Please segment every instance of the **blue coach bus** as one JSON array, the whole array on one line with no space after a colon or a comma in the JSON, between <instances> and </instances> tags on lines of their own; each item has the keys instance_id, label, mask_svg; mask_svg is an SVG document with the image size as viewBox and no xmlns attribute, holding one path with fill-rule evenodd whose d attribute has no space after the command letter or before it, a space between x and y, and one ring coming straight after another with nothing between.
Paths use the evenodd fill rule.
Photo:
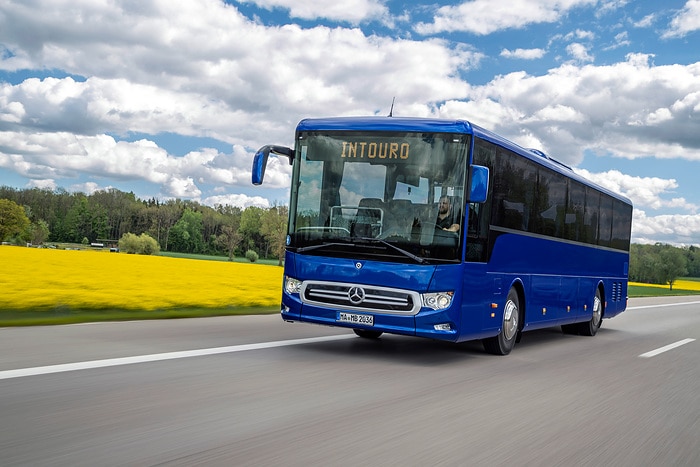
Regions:
<instances>
[{"instance_id":1,"label":"blue coach bus","mask_svg":"<svg viewBox=\"0 0 700 467\"><path fill-rule=\"evenodd\" d=\"M525 149L467 121L386 117L341 117L303 120L297 125L295 148L270 145L259 149L253 161L253 184L262 184L269 153L287 157L293 168L281 312L284 320L345 327L366 338L378 338L383 332L456 342L481 339L487 353L508 355L524 331L560 325L565 333L595 336L603 318L612 318L626 309L632 210L631 201L588 181L540 151Z\"/></svg>"}]
</instances>

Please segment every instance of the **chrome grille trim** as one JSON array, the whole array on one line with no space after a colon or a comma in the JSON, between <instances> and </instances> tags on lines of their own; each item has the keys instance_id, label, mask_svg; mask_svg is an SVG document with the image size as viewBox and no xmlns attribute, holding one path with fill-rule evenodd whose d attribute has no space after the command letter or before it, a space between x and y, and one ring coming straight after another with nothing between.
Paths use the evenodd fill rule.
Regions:
<instances>
[{"instance_id":1,"label":"chrome grille trim","mask_svg":"<svg viewBox=\"0 0 700 467\"><path fill-rule=\"evenodd\" d=\"M302 303L338 309L378 314L415 315L421 310L421 298L418 292L408 290L368 285L353 283L345 283L321 281L304 281L301 286L300 295ZM355 304L350 301L349 292L352 287L358 287L364 290L364 299L360 304Z\"/></svg>"}]
</instances>

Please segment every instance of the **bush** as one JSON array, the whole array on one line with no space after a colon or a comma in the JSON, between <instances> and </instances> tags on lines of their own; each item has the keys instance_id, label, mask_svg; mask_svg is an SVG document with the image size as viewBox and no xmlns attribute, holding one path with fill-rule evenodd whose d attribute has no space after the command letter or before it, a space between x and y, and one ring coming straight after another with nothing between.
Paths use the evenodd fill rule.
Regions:
<instances>
[{"instance_id":1,"label":"bush","mask_svg":"<svg viewBox=\"0 0 700 467\"><path fill-rule=\"evenodd\" d=\"M249 250L245 253L245 257L251 262L255 262L258 260L259 256L254 250Z\"/></svg>"},{"instance_id":2,"label":"bush","mask_svg":"<svg viewBox=\"0 0 700 467\"><path fill-rule=\"evenodd\" d=\"M160 251L160 247L157 241L152 237L145 233L142 233L139 238L142 245L142 254L149 255L157 255Z\"/></svg>"},{"instance_id":3,"label":"bush","mask_svg":"<svg viewBox=\"0 0 700 467\"><path fill-rule=\"evenodd\" d=\"M139 237L132 233L125 233L119 241L119 250L130 254L156 255L160 252L160 248L156 240L144 232Z\"/></svg>"}]
</instances>

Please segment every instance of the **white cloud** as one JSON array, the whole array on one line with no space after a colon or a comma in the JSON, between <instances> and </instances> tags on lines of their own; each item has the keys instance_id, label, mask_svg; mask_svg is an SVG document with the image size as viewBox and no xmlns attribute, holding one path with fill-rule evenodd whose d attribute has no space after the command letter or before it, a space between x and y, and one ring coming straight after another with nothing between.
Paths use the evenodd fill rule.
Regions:
<instances>
[{"instance_id":1,"label":"white cloud","mask_svg":"<svg viewBox=\"0 0 700 467\"><path fill-rule=\"evenodd\" d=\"M87 182L85 183L72 185L68 187L68 191L73 192L80 192L85 194L90 195L94 193L99 190L107 190L113 187L100 187L97 183L93 182Z\"/></svg>"},{"instance_id":2,"label":"white cloud","mask_svg":"<svg viewBox=\"0 0 700 467\"><path fill-rule=\"evenodd\" d=\"M569 33L564 36L564 39L568 41L576 39L579 40L586 40L590 41L595 38L595 34L591 31L582 30L577 28L576 30Z\"/></svg>"},{"instance_id":3,"label":"white cloud","mask_svg":"<svg viewBox=\"0 0 700 467\"><path fill-rule=\"evenodd\" d=\"M635 209L633 217L632 229L633 241L637 243L653 244L658 242L679 245L684 245L697 244L697 234L700 230L700 215L687 214L677 214L663 215L648 217L644 211Z\"/></svg>"},{"instance_id":4,"label":"white cloud","mask_svg":"<svg viewBox=\"0 0 700 467\"><path fill-rule=\"evenodd\" d=\"M255 196L251 197L243 194L228 194L226 195L217 195L205 198L201 201L205 204L210 206L227 205L243 208L254 206L265 208L271 207L270 201L265 198L260 196Z\"/></svg>"},{"instance_id":5,"label":"white cloud","mask_svg":"<svg viewBox=\"0 0 700 467\"><path fill-rule=\"evenodd\" d=\"M667 31L661 37L668 38L682 37L692 32L700 30L700 0L688 0L683 8L672 20Z\"/></svg>"},{"instance_id":6,"label":"white cloud","mask_svg":"<svg viewBox=\"0 0 700 467\"><path fill-rule=\"evenodd\" d=\"M689 203L684 198L672 198L668 199L668 195L672 195L678 187L676 179L664 179L656 177L637 177L624 174L617 170L613 170L602 173L592 173L583 169L575 169L575 172L614 192L623 194L632 200L636 208L648 208L657 210L668 207L678 208L693 213L698 211L699 206Z\"/></svg>"},{"instance_id":7,"label":"white cloud","mask_svg":"<svg viewBox=\"0 0 700 467\"><path fill-rule=\"evenodd\" d=\"M25 188L36 188L43 189L54 190L58 188L58 186L54 180L50 179L31 179Z\"/></svg>"},{"instance_id":8,"label":"white cloud","mask_svg":"<svg viewBox=\"0 0 700 467\"><path fill-rule=\"evenodd\" d=\"M580 43L571 43L565 48L569 54L575 61L583 63L584 62L591 62L595 59L589 52L588 47Z\"/></svg>"},{"instance_id":9,"label":"white cloud","mask_svg":"<svg viewBox=\"0 0 700 467\"><path fill-rule=\"evenodd\" d=\"M603 66L566 64L550 70L543 76L531 76L523 72L517 72L497 77L487 84L470 88L467 101L449 101L438 107L438 115L451 118L467 118L526 146L533 146L533 142L541 142L540 149L569 165L579 165L585 150L630 159L649 157L700 160L700 142L696 124L700 114L700 62L688 65L650 66L649 56L630 54L626 62Z\"/></svg>"},{"instance_id":10,"label":"white cloud","mask_svg":"<svg viewBox=\"0 0 700 467\"><path fill-rule=\"evenodd\" d=\"M602 0L598 6L596 12L596 17L600 18L607 14L624 7L630 0Z\"/></svg>"},{"instance_id":11,"label":"white cloud","mask_svg":"<svg viewBox=\"0 0 700 467\"><path fill-rule=\"evenodd\" d=\"M291 17L309 20L323 18L355 24L374 19L385 19L390 15L383 1L371 0L345 0L341 2L320 2L316 0L239 0L240 3L253 3L260 7L267 9L282 8L288 9Z\"/></svg>"},{"instance_id":12,"label":"white cloud","mask_svg":"<svg viewBox=\"0 0 700 467\"><path fill-rule=\"evenodd\" d=\"M647 15L640 20L635 22L632 22L632 25L637 28L647 28L652 26L656 20L657 16L656 12L651 14Z\"/></svg>"},{"instance_id":13,"label":"white cloud","mask_svg":"<svg viewBox=\"0 0 700 467\"><path fill-rule=\"evenodd\" d=\"M526 49L518 48L514 50L504 49L500 52L500 56L507 58L511 58L527 60L532 60L541 58L545 55L546 51L540 48Z\"/></svg>"},{"instance_id":14,"label":"white cloud","mask_svg":"<svg viewBox=\"0 0 700 467\"><path fill-rule=\"evenodd\" d=\"M614 42L608 46L602 49L606 51L613 50L623 47L629 46L633 43L629 40L629 36L627 31L623 31L623 32L616 34L614 38Z\"/></svg>"},{"instance_id":15,"label":"white cloud","mask_svg":"<svg viewBox=\"0 0 700 467\"><path fill-rule=\"evenodd\" d=\"M414 27L418 33L428 35L444 32L465 31L480 35L486 35L501 30L522 28L533 23L553 23L572 10L578 7L595 4L598 0L512 0L508 2L495 2L491 0L472 0L463 2L455 6L450 5L438 8L432 23L419 23Z\"/></svg>"}]
</instances>

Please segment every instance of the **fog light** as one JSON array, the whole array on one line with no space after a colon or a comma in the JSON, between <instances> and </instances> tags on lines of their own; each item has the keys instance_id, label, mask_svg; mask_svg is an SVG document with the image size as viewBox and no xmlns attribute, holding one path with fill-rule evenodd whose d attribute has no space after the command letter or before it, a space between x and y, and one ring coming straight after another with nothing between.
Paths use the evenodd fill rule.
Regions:
<instances>
[{"instance_id":1,"label":"fog light","mask_svg":"<svg viewBox=\"0 0 700 467\"><path fill-rule=\"evenodd\" d=\"M450 323L440 323L442 324L438 324L434 325L434 329L437 331L451 331L451 327Z\"/></svg>"}]
</instances>

